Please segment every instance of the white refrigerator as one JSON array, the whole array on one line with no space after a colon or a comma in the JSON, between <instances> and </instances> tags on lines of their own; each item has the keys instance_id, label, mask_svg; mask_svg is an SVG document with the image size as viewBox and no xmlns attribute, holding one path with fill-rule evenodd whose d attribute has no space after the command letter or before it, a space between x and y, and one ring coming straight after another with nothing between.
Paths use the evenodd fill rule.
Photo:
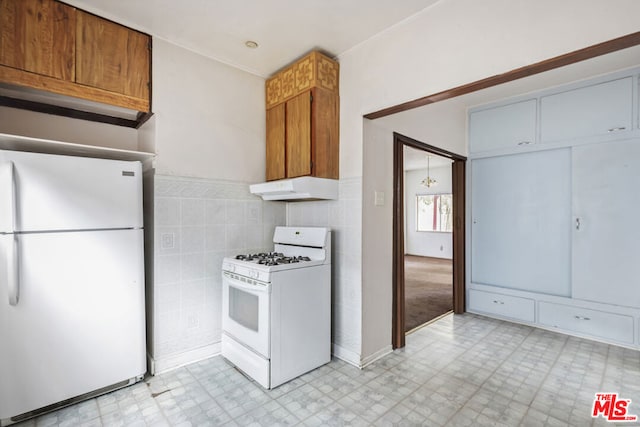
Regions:
<instances>
[{"instance_id":1,"label":"white refrigerator","mask_svg":"<svg viewBox=\"0 0 640 427\"><path fill-rule=\"evenodd\" d=\"M141 379L146 371L141 163L0 150L0 424L4 425L38 413L39 409L102 389L126 385Z\"/></svg>"}]
</instances>

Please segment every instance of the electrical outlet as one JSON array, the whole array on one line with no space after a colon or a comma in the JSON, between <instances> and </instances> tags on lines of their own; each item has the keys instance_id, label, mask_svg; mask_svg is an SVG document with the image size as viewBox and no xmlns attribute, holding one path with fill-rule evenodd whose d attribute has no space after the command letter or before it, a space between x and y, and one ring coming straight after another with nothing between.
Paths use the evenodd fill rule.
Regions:
<instances>
[{"instance_id":1,"label":"electrical outlet","mask_svg":"<svg viewBox=\"0 0 640 427\"><path fill-rule=\"evenodd\" d=\"M197 315L189 315L187 319L187 323L188 323L187 327L190 329L196 328L199 327L199 319Z\"/></svg>"},{"instance_id":2,"label":"electrical outlet","mask_svg":"<svg viewBox=\"0 0 640 427\"><path fill-rule=\"evenodd\" d=\"M174 248L175 240L175 234L173 233L162 233L161 236L161 249L172 249Z\"/></svg>"},{"instance_id":3,"label":"electrical outlet","mask_svg":"<svg viewBox=\"0 0 640 427\"><path fill-rule=\"evenodd\" d=\"M260 220L259 215L259 209L255 208L250 208L249 213L249 220L256 221Z\"/></svg>"}]
</instances>

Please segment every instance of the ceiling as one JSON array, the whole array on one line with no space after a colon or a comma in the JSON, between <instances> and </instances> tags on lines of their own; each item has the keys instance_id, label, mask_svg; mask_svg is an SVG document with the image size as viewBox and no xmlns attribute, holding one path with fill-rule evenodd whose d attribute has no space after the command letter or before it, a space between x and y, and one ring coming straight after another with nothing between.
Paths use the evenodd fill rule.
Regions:
<instances>
[{"instance_id":1,"label":"ceiling","mask_svg":"<svg viewBox=\"0 0 640 427\"><path fill-rule=\"evenodd\" d=\"M416 149L409 146L404 146L403 151L403 169L406 171L410 170L425 169L427 168L427 153L421 150ZM450 168L453 160L437 155L429 154L429 160L428 165L430 169L446 167Z\"/></svg>"},{"instance_id":2,"label":"ceiling","mask_svg":"<svg viewBox=\"0 0 640 427\"><path fill-rule=\"evenodd\" d=\"M319 49L330 56L335 57L388 28L432 5L439 0L404 0L400 1L376 0L175 0L64 0L69 4L149 34L219 61L263 77L267 77L312 50ZM249 40L257 42L260 47L250 50L244 43Z\"/></svg>"}]
</instances>

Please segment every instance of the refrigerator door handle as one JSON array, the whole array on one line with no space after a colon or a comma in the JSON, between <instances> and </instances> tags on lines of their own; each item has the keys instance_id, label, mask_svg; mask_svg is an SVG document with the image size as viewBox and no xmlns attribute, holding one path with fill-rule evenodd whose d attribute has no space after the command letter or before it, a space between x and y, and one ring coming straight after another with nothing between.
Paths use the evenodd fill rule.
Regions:
<instances>
[{"instance_id":1,"label":"refrigerator door handle","mask_svg":"<svg viewBox=\"0 0 640 427\"><path fill-rule=\"evenodd\" d=\"M6 283L7 285L9 305L15 306L18 304L20 291L19 262L19 238L17 235L7 234L0 234L0 254L2 257L2 263L6 276L2 279L0 279L0 283ZM1 266L0 271L2 271Z\"/></svg>"},{"instance_id":2,"label":"refrigerator door handle","mask_svg":"<svg viewBox=\"0 0 640 427\"><path fill-rule=\"evenodd\" d=\"M20 291L19 262L19 257L18 236L13 235L11 238L10 247L8 252L9 254L7 261L8 265L8 283L9 305L15 306L18 304Z\"/></svg>"},{"instance_id":3,"label":"refrigerator door handle","mask_svg":"<svg viewBox=\"0 0 640 427\"><path fill-rule=\"evenodd\" d=\"M12 161L7 161L0 164L0 194L5 195L0 198L0 233L13 233L15 229L16 201L16 189L15 182L14 165Z\"/></svg>"}]
</instances>

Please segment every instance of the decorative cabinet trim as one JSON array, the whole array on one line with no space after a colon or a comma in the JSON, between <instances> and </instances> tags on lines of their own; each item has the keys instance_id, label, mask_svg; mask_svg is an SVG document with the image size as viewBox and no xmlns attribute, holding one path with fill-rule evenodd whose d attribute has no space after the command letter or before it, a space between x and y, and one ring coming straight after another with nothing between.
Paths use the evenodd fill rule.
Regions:
<instances>
[{"instance_id":1,"label":"decorative cabinet trim","mask_svg":"<svg viewBox=\"0 0 640 427\"><path fill-rule=\"evenodd\" d=\"M319 52L314 51L279 72L265 82L266 116L266 181L304 176L334 179L339 179L339 64Z\"/></svg>"},{"instance_id":2,"label":"decorative cabinet trim","mask_svg":"<svg viewBox=\"0 0 640 427\"><path fill-rule=\"evenodd\" d=\"M339 64L321 53L314 51L294 63L266 81L266 107L267 109L284 102L314 87L320 87L339 94Z\"/></svg>"}]
</instances>

